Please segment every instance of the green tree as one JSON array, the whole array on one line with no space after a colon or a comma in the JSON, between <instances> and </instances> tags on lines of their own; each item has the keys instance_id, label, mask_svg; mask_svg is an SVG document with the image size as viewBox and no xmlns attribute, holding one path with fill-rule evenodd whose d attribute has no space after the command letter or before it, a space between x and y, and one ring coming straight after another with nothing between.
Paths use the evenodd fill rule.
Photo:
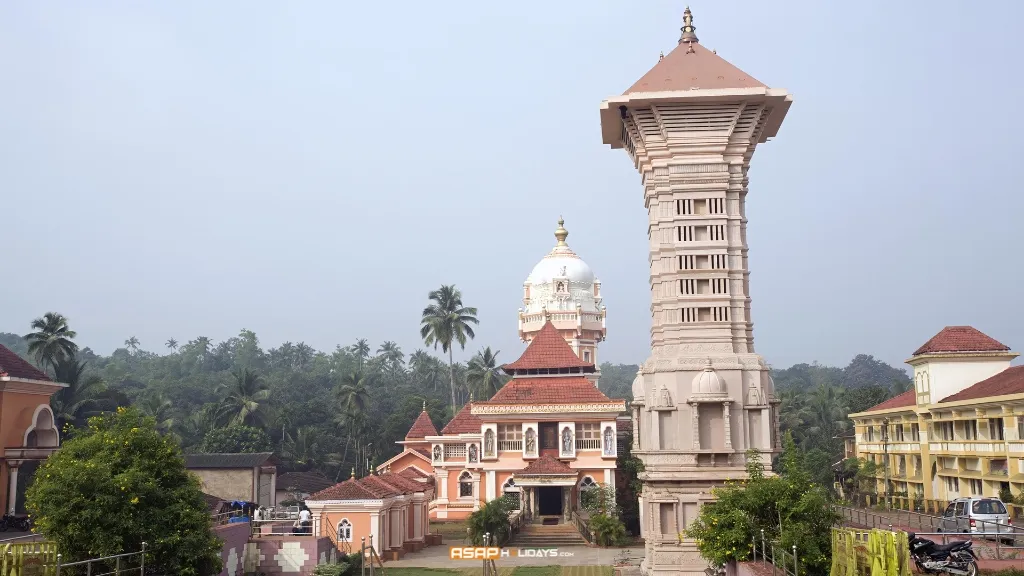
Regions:
<instances>
[{"instance_id":1,"label":"green tree","mask_svg":"<svg viewBox=\"0 0 1024 576\"><path fill-rule=\"evenodd\" d=\"M506 382L506 376L497 364L497 356L499 352L492 352L490 347L486 347L472 358L468 364L466 374L467 384L479 400L489 400Z\"/></svg>"},{"instance_id":2,"label":"green tree","mask_svg":"<svg viewBox=\"0 0 1024 576\"><path fill-rule=\"evenodd\" d=\"M256 453L272 451L272 443L270 437L262 429L244 425L233 425L223 428L211 430L205 436L198 450L203 453Z\"/></svg>"},{"instance_id":3,"label":"green tree","mask_svg":"<svg viewBox=\"0 0 1024 576\"><path fill-rule=\"evenodd\" d=\"M101 395L106 391L106 387L101 377L95 374L86 375L86 362L80 362L72 356L59 358L54 365L54 372L55 380L68 386L51 395L50 404L53 411L58 429L63 430L66 425L78 427L84 425L87 419L98 411L100 407Z\"/></svg>"},{"instance_id":4,"label":"green tree","mask_svg":"<svg viewBox=\"0 0 1024 576\"><path fill-rule=\"evenodd\" d=\"M28 343L28 351L36 360L39 365L44 368L53 366L60 360L73 357L77 353L78 347L73 340L77 335L76 331L71 330L65 317L59 313L47 312L43 317L33 320L30 327L35 331L23 336Z\"/></svg>"},{"instance_id":5,"label":"green tree","mask_svg":"<svg viewBox=\"0 0 1024 576\"><path fill-rule=\"evenodd\" d=\"M428 294L428 299L432 301L422 312L420 334L427 346L441 347L442 351L448 353L452 412L456 413L457 408L455 394L456 390L453 354L453 344L457 342L464 351L466 341L475 337L472 325L480 323L476 317L477 308L463 306L461 292L453 285L444 285Z\"/></svg>"},{"instance_id":6,"label":"green tree","mask_svg":"<svg viewBox=\"0 0 1024 576\"><path fill-rule=\"evenodd\" d=\"M378 357L385 371L393 377L398 373L404 370L404 355L399 346L394 341L385 341L377 351Z\"/></svg>"},{"instance_id":7,"label":"green tree","mask_svg":"<svg viewBox=\"0 0 1024 576\"><path fill-rule=\"evenodd\" d=\"M173 351L176 351L178 347L178 341L173 338L171 338L167 340L166 344L165 344L167 348Z\"/></svg>"},{"instance_id":8,"label":"green tree","mask_svg":"<svg viewBox=\"0 0 1024 576\"><path fill-rule=\"evenodd\" d=\"M137 353L140 346L140 342L135 336L131 336L128 340L127 338L124 343L126 347L133 355Z\"/></svg>"},{"instance_id":9,"label":"green tree","mask_svg":"<svg viewBox=\"0 0 1024 576\"><path fill-rule=\"evenodd\" d=\"M352 354L356 357L360 371L363 367L370 354L370 346L365 338L360 338L349 349Z\"/></svg>"},{"instance_id":10,"label":"green tree","mask_svg":"<svg viewBox=\"0 0 1024 576\"><path fill-rule=\"evenodd\" d=\"M767 542L787 551L796 546L802 565L811 576L828 574L831 560L831 528L839 523L840 517L831 507L827 490L811 481L802 453L787 432L779 477L766 474L758 452L747 451L747 479L728 483L723 487L714 489L715 501L703 505L698 516L686 531L685 536L694 539L703 557L717 567L731 561L744 561L750 558L752 541L763 531Z\"/></svg>"},{"instance_id":11,"label":"green tree","mask_svg":"<svg viewBox=\"0 0 1024 576\"><path fill-rule=\"evenodd\" d=\"M261 426L267 424L268 410L266 401L270 396L270 392L258 372L247 369L233 371L233 382L221 389L223 396L219 417L219 421L231 424L239 424Z\"/></svg>"},{"instance_id":12,"label":"green tree","mask_svg":"<svg viewBox=\"0 0 1024 576\"><path fill-rule=\"evenodd\" d=\"M367 388L367 377L357 372L351 372L342 378L341 385L338 390L339 398L343 411L349 414L358 413L362 413L366 411L369 403L369 394Z\"/></svg>"},{"instance_id":13,"label":"green tree","mask_svg":"<svg viewBox=\"0 0 1024 576\"><path fill-rule=\"evenodd\" d=\"M156 431L155 422L132 408L119 408L116 413L90 418L87 427L75 432L56 453L41 465L27 494L27 507L35 520L36 530L56 543L66 562L141 550L143 541L147 543L147 562L161 573L200 576L217 573L221 567L221 543L212 533L209 513L203 499L198 479L186 470L181 453L173 441Z\"/></svg>"},{"instance_id":14,"label":"green tree","mask_svg":"<svg viewBox=\"0 0 1024 576\"><path fill-rule=\"evenodd\" d=\"M467 522L468 533L473 545L479 546L483 544L484 535L490 533L492 538L490 545L504 545L510 537L509 515L512 511L512 505L506 498L498 498L487 503L468 517Z\"/></svg>"},{"instance_id":15,"label":"green tree","mask_svg":"<svg viewBox=\"0 0 1024 576\"><path fill-rule=\"evenodd\" d=\"M173 409L172 402L160 393L151 393L144 398L138 405L141 413L154 419L158 431L164 434L170 434L175 426L175 421L172 413Z\"/></svg>"}]
</instances>

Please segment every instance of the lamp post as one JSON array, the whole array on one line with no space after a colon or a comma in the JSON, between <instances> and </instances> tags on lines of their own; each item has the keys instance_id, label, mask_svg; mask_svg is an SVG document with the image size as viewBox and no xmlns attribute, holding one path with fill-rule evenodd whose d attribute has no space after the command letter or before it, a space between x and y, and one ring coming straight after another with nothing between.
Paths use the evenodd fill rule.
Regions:
<instances>
[{"instance_id":1,"label":"lamp post","mask_svg":"<svg viewBox=\"0 0 1024 576\"><path fill-rule=\"evenodd\" d=\"M889 441L889 418L883 419L882 435L883 451L884 483L886 510L890 510L891 509L889 461L888 445Z\"/></svg>"}]
</instances>

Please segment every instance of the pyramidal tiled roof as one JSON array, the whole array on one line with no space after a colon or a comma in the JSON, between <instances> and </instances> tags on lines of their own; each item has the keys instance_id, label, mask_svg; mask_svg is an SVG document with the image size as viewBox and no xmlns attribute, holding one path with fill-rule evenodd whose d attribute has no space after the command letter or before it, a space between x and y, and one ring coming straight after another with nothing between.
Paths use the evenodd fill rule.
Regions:
<instances>
[{"instance_id":1,"label":"pyramidal tiled roof","mask_svg":"<svg viewBox=\"0 0 1024 576\"><path fill-rule=\"evenodd\" d=\"M914 356L932 353L967 352L988 352L1009 351L1009 347L999 342L971 326L949 326L944 328L913 353Z\"/></svg>"},{"instance_id":2,"label":"pyramidal tiled roof","mask_svg":"<svg viewBox=\"0 0 1024 576\"><path fill-rule=\"evenodd\" d=\"M594 368L593 364L580 359L550 321L547 321L534 337L519 359L502 367L505 371L510 372L538 369L586 368Z\"/></svg>"},{"instance_id":3,"label":"pyramidal tiled roof","mask_svg":"<svg viewBox=\"0 0 1024 576\"><path fill-rule=\"evenodd\" d=\"M310 496L309 500L315 501L322 500L374 500L379 498L379 496L365 487L360 481L354 477L315 493Z\"/></svg>"},{"instance_id":4,"label":"pyramidal tiled roof","mask_svg":"<svg viewBox=\"0 0 1024 576\"><path fill-rule=\"evenodd\" d=\"M620 403L622 401L612 401L596 387L592 381L580 376L565 376L567 377L532 378L526 377L514 379L499 390L486 404L564 404L613 402Z\"/></svg>"},{"instance_id":5,"label":"pyramidal tiled roof","mask_svg":"<svg viewBox=\"0 0 1024 576\"><path fill-rule=\"evenodd\" d=\"M681 91L705 89L756 88L766 86L713 52L695 41L691 43L681 43L667 55L660 59L658 63L623 94L651 92Z\"/></svg>"},{"instance_id":6,"label":"pyramidal tiled roof","mask_svg":"<svg viewBox=\"0 0 1024 576\"><path fill-rule=\"evenodd\" d=\"M0 377L8 377L18 379L22 379L44 381L51 381L51 378L44 373L9 349L0 344Z\"/></svg>"},{"instance_id":7,"label":"pyramidal tiled roof","mask_svg":"<svg viewBox=\"0 0 1024 576\"><path fill-rule=\"evenodd\" d=\"M437 436L438 432L426 410L423 410L414 422L404 439L409 440L418 440L423 439L429 436Z\"/></svg>"},{"instance_id":8,"label":"pyramidal tiled roof","mask_svg":"<svg viewBox=\"0 0 1024 576\"><path fill-rule=\"evenodd\" d=\"M573 474L574 472L569 466L550 455L545 455L532 462L524 469L518 475L562 475Z\"/></svg>"},{"instance_id":9,"label":"pyramidal tiled roof","mask_svg":"<svg viewBox=\"0 0 1024 576\"><path fill-rule=\"evenodd\" d=\"M469 433L480 433L482 422L479 417L472 414L471 410L473 403L471 402L466 404L446 426L441 431L441 435L451 435Z\"/></svg>"},{"instance_id":10,"label":"pyramidal tiled roof","mask_svg":"<svg viewBox=\"0 0 1024 576\"><path fill-rule=\"evenodd\" d=\"M910 390L894 397L886 400L864 411L867 412L914 406L916 405L916 390Z\"/></svg>"}]
</instances>

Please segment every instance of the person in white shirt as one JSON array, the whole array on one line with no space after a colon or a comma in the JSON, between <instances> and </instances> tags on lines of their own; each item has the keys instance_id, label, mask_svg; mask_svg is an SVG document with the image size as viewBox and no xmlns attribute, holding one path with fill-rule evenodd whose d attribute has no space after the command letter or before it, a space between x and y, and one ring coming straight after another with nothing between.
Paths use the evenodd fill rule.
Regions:
<instances>
[{"instance_id":1,"label":"person in white shirt","mask_svg":"<svg viewBox=\"0 0 1024 576\"><path fill-rule=\"evenodd\" d=\"M304 507L300 510L294 531L295 534L306 534L311 533L311 514L309 510Z\"/></svg>"}]
</instances>

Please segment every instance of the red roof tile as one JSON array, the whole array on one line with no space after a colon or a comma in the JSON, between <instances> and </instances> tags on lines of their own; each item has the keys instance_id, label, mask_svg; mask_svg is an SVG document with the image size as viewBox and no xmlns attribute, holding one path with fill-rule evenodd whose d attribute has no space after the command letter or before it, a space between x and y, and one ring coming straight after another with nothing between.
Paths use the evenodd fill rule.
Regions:
<instances>
[{"instance_id":1,"label":"red roof tile","mask_svg":"<svg viewBox=\"0 0 1024 576\"><path fill-rule=\"evenodd\" d=\"M424 484L404 477L398 474L390 473L385 473L377 477L406 494L412 494L418 492L423 492L425 488Z\"/></svg>"},{"instance_id":2,"label":"red roof tile","mask_svg":"<svg viewBox=\"0 0 1024 576\"><path fill-rule=\"evenodd\" d=\"M322 500L375 500L379 498L375 493L369 490L358 480L353 477L345 481L311 495L308 499L313 501Z\"/></svg>"},{"instance_id":3,"label":"red roof tile","mask_svg":"<svg viewBox=\"0 0 1024 576\"><path fill-rule=\"evenodd\" d=\"M549 320L534 337L520 358L514 362L503 366L504 370L509 372L536 369L585 368L593 368L593 364L580 359Z\"/></svg>"},{"instance_id":4,"label":"red roof tile","mask_svg":"<svg viewBox=\"0 0 1024 576\"><path fill-rule=\"evenodd\" d=\"M429 478L429 476L418 469L414 467L408 467L396 473L399 475L409 479L418 480Z\"/></svg>"},{"instance_id":5,"label":"red roof tile","mask_svg":"<svg viewBox=\"0 0 1024 576\"><path fill-rule=\"evenodd\" d=\"M412 425L405 438L406 440L423 439L428 436L438 436L437 430L430 418L429 414L424 409L420 414Z\"/></svg>"},{"instance_id":6,"label":"red roof tile","mask_svg":"<svg viewBox=\"0 0 1024 576\"><path fill-rule=\"evenodd\" d=\"M910 390L899 395L889 399L864 411L867 412L914 406L916 405L916 394L915 390Z\"/></svg>"},{"instance_id":7,"label":"red roof tile","mask_svg":"<svg viewBox=\"0 0 1024 576\"><path fill-rule=\"evenodd\" d=\"M429 450L421 448L414 448L413 451L423 456L428 460L430 459L430 454ZM437 433L434 434L437 435Z\"/></svg>"},{"instance_id":8,"label":"red roof tile","mask_svg":"<svg viewBox=\"0 0 1024 576\"><path fill-rule=\"evenodd\" d=\"M702 89L719 89L765 87L763 84L697 42L681 43L660 61L624 93L675 91Z\"/></svg>"},{"instance_id":9,"label":"red roof tile","mask_svg":"<svg viewBox=\"0 0 1024 576\"><path fill-rule=\"evenodd\" d=\"M6 376L12 378L34 380L51 381L51 378L31 364L4 346L0 344L0 377Z\"/></svg>"},{"instance_id":10,"label":"red roof tile","mask_svg":"<svg viewBox=\"0 0 1024 576\"><path fill-rule=\"evenodd\" d=\"M481 404L565 404L588 403L619 403L623 401L612 401L606 396L588 379L577 376L564 377L532 378L526 377L513 379L501 389L488 401Z\"/></svg>"},{"instance_id":11,"label":"red roof tile","mask_svg":"<svg viewBox=\"0 0 1024 576\"><path fill-rule=\"evenodd\" d=\"M948 326L939 332L913 353L914 356L932 353L955 352L975 352L1008 351L1009 347L1001 343L970 326Z\"/></svg>"},{"instance_id":12,"label":"red roof tile","mask_svg":"<svg viewBox=\"0 0 1024 576\"><path fill-rule=\"evenodd\" d=\"M479 433L481 429L482 421L476 416L471 413L471 408L474 403L467 403L445 427L441 431L441 435L450 435L468 433Z\"/></svg>"},{"instance_id":13,"label":"red roof tile","mask_svg":"<svg viewBox=\"0 0 1024 576\"><path fill-rule=\"evenodd\" d=\"M322 474L314 472L289 472L277 476L276 485L279 490L288 490L295 489L302 492L311 493L327 489L333 485L334 483Z\"/></svg>"},{"instance_id":14,"label":"red roof tile","mask_svg":"<svg viewBox=\"0 0 1024 576\"><path fill-rule=\"evenodd\" d=\"M569 466L550 455L545 455L532 462L524 469L518 475L560 475L573 474L574 472Z\"/></svg>"},{"instance_id":15,"label":"red roof tile","mask_svg":"<svg viewBox=\"0 0 1024 576\"><path fill-rule=\"evenodd\" d=\"M359 480L361 486L378 497L385 497L401 495L404 491L385 481L374 473Z\"/></svg>"},{"instance_id":16,"label":"red roof tile","mask_svg":"<svg viewBox=\"0 0 1024 576\"><path fill-rule=\"evenodd\" d=\"M1024 393L1024 366L1014 366L943 399L938 402L951 402L976 399L988 397Z\"/></svg>"}]
</instances>

